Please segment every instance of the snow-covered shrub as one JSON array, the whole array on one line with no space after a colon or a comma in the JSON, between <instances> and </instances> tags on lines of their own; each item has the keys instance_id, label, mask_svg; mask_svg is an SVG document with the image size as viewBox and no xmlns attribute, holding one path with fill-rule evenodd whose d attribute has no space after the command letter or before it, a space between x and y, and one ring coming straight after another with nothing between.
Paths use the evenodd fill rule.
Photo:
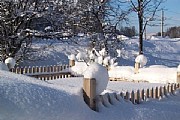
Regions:
<instances>
[{"instance_id":1,"label":"snow-covered shrub","mask_svg":"<svg viewBox=\"0 0 180 120\"><path fill-rule=\"evenodd\" d=\"M104 66L108 67L112 66L116 66L118 64L116 63L115 62L116 58L112 58L109 56L108 56L106 51L104 47L102 50L98 51L94 48L91 50L85 52L87 53L79 52L76 56L77 60L79 61L83 61L87 63L88 65L95 62L96 63L98 63Z\"/></svg>"},{"instance_id":2,"label":"snow-covered shrub","mask_svg":"<svg viewBox=\"0 0 180 120\"><path fill-rule=\"evenodd\" d=\"M2 70L9 71L9 70L6 64L2 62L0 62L0 70Z\"/></svg>"},{"instance_id":3,"label":"snow-covered shrub","mask_svg":"<svg viewBox=\"0 0 180 120\"><path fill-rule=\"evenodd\" d=\"M79 52L76 56L77 60L80 61L86 61L87 57L87 55L83 52Z\"/></svg>"},{"instance_id":4,"label":"snow-covered shrub","mask_svg":"<svg viewBox=\"0 0 180 120\"><path fill-rule=\"evenodd\" d=\"M7 58L5 61L6 66L7 65L9 69L14 68L14 67L16 63L15 59L11 57Z\"/></svg>"},{"instance_id":5,"label":"snow-covered shrub","mask_svg":"<svg viewBox=\"0 0 180 120\"><path fill-rule=\"evenodd\" d=\"M145 64L146 66L147 60L146 56L145 56L141 54L142 55L138 55L135 60L136 63L140 63L140 67L143 67Z\"/></svg>"},{"instance_id":6,"label":"snow-covered shrub","mask_svg":"<svg viewBox=\"0 0 180 120\"><path fill-rule=\"evenodd\" d=\"M76 76L80 76L83 75L84 72L88 66L87 65L85 62L77 62L76 60L75 65L76 66L72 66L70 69L71 73Z\"/></svg>"},{"instance_id":7,"label":"snow-covered shrub","mask_svg":"<svg viewBox=\"0 0 180 120\"><path fill-rule=\"evenodd\" d=\"M106 88L109 80L109 77L107 69L103 66L97 63L91 63L93 64L89 65L83 75L84 75L84 78L95 78L96 80L96 95L100 95Z\"/></svg>"}]
</instances>

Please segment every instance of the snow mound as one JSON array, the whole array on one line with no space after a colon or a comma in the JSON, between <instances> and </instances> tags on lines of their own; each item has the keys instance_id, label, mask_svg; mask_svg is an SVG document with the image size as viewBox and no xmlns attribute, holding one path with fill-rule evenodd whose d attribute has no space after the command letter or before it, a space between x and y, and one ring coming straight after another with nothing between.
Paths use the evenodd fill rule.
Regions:
<instances>
[{"instance_id":1,"label":"snow mound","mask_svg":"<svg viewBox=\"0 0 180 120\"><path fill-rule=\"evenodd\" d=\"M22 75L18 75L10 73L11 72L0 71L1 76L0 81L0 107L0 120L62 120L83 120L88 116L92 114L86 111L89 111L89 109L84 102L81 90L81 88L69 86L70 85L58 85L38 80L34 78L27 77Z\"/></svg>"},{"instance_id":2,"label":"snow mound","mask_svg":"<svg viewBox=\"0 0 180 120\"><path fill-rule=\"evenodd\" d=\"M123 35L119 35L116 37L120 40L129 40L129 38L127 36Z\"/></svg>"},{"instance_id":3,"label":"snow mound","mask_svg":"<svg viewBox=\"0 0 180 120\"><path fill-rule=\"evenodd\" d=\"M151 36L150 40L158 40L163 39L156 36Z\"/></svg>"},{"instance_id":4,"label":"snow mound","mask_svg":"<svg viewBox=\"0 0 180 120\"><path fill-rule=\"evenodd\" d=\"M131 77L134 73L134 67L130 66L115 66L117 67L113 67L107 72L109 73L109 77L114 78L119 78L127 80L131 80Z\"/></svg>"},{"instance_id":5,"label":"snow mound","mask_svg":"<svg viewBox=\"0 0 180 120\"><path fill-rule=\"evenodd\" d=\"M74 54L70 54L72 55L68 56L68 59L71 60L76 60L76 56Z\"/></svg>"},{"instance_id":6,"label":"snow mound","mask_svg":"<svg viewBox=\"0 0 180 120\"><path fill-rule=\"evenodd\" d=\"M176 78L177 74L176 72L177 68L141 68L140 70L139 68L139 72L138 74L134 74L132 79L137 80L147 81L151 83L165 83L163 84L172 83L176 83Z\"/></svg>"},{"instance_id":7,"label":"snow mound","mask_svg":"<svg viewBox=\"0 0 180 120\"><path fill-rule=\"evenodd\" d=\"M87 67L87 64L84 62L75 62L75 66L72 66L70 69L71 73L77 76L79 75L83 75L83 74Z\"/></svg>"},{"instance_id":8,"label":"snow mound","mask_svg":"<svg viewBox=\"0 0 180 120\"><path fill-rule=\"evenodd\" d=\"M177 72L180 72L180 65L178 65Z\"/></svg>"},{"instance_id":9,"label":"snow mound","mask_svg":"<svg viewBox=\"0 0 180 120\"><path fill-rule=\"evenodd\" d=\"M14 67L16 63L15 59L11 57L10 57L6 59L5 62L6 65L9 64L9 68L14 68Z\"/></svg>"},{"instance_id":10,"label":"snow mound","mask_svg":"<svg viewBox=\"0 0 180 120\"><path fill-rule=\"evenodd\" d=\"M161 65L153 65L149 66L149 68L169 68L167 66Z\"/></svg>"},{"instance_id":11,"label":"snow mound","mask_svg":"<svg viewBox=\"0 0 180 120\"><path fill-rule=\"evenodd\" d=\"M89 66L88 67L84 73L84 78L95 78L96 80L96 95L100 95L106 88L109 80L109 77L107 69L103 66L97 63L93 63Z\"/></svg>"},{"instance_id":12,"label":"snow mound","mask_svg":"<svg viewBox=\"0 0 180 120\"><path fill-rule=\"evenodd\" d=\"M135 60L136 63L140 63L140 65L142 68L145 64L146 66L147 60L147 59L144 55L140 54L142 55L138 55Z\"/></svg>"}]
</instances>

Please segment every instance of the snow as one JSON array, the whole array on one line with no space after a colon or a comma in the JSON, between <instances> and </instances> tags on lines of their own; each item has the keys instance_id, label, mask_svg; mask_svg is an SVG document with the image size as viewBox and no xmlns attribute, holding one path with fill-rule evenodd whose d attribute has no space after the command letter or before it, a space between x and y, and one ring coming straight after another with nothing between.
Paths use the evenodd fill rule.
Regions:
<instances>
[{"instance_id":1,"label":"snow","mask_svg":"<svg viewBox=\"0 0 180 120\"><path fill-rule=\"evenodd\" d=\"M0 67L0 120L74 120L120 120L118 119L127 120L179 120L180 116L180 90L176 91L175 95L170 94L166 97L159 99L149 99L137 105L133 105L131 102L120 99L120 102L113 98L113 105L107 101L106 103L108 107L105 107L101 102L99 105L99 112L92 111L84 102L82 89L83 85L83 77L66 78L48 81L43 81L33 78L8 72L7 66L1 62ZM168 85L166 84L176 82L177 78L177 72L180 71L180 49L179 50L180 43L180 39L158 38L151 38L151 40L144 40L144 54L147 58L147 63L144 67L139 69L139 73L134 74L134 63L135 59L138 54L138 39L129 39L125 41L125 46L122 51L119 52L119 57L117 58L118 66L111 66L109 72L108 70L109 77L121 78L127 81L109 81L106 85L104 81L108 77L103 73L107 69L96 68L94 69L90 68L93 74L89 74L90 70L86 71L88 65L84 62L76 62L74 66L69 70L76 75L85 75L85 77L99 77L98 80L101 79L99 82L104 85L97 88L102 88L98 94L115 93L117 93L141 89L145 89L154 87ZM87 47L87 43L81 36L81 40L76 41L81 45L78 45L48 40L39 41L33 44L33 48L43 48L36 55L46 59L38 61L27 61L20 65L28 66L39 65L54 65L68 63L68 56L72 54L76 54L80 51L84 51ZM102 93L101 92L106 88L106 90ZM97 69L100 73L96 73ZM106 59L105 63L108 63ZM110 61L115 59L111 59Z\"/></svg>"},{"instance_id":2,"label":"snow","mask_svg":"<svg viewBox=\"0 0 180 120\"><path fill-rule=\"evenodd\" d=\"M9 69L5 63L1 62L0 63L0 70L10 71L9 70Z\"/></svg>"},{"instance_id":3,"label":"snow","mask_svg":"<svg viewBox=\"0 0 180 120\"><path fill-rule=\"evenodd\" d=\"M133 81L137 81L153 83L166 83L164 84L171 83L176 83L177 79L177 68L169 68L165 66L157 65L161 67L151 66L144 68L140 68L137 74L134 74L134 68L131 66L119 66L112 68L108 71L110 77L113 78L121 78L122 80Z\"/></svg>"},{"instance_id":4,"label":"snow","mask_svg":"<svg viewBox=\"0 0 180 120\"><path fill-rule=\"evenodd\" d=\"M116 67L111 67L111 69L107 72L109 73L109 77L114 78L121 78L125 80L131 80L132 78L131 77L134 73L134 68L131 66L118 66Z\"/></svg>"},{"instance_id":5,"label":"snow","mask_svg":"<svg viewBox=\"0 0 180 120\"><path fill-rule=\"evenodd\" d=\"M0 119L3 120L53 120L61 120L59 119L68 120L117 120L121 119L126 120L132 119L131 120L165 120L179 120L180 114L179 115L180 107L180 91L177 91L175 96L170 95L166 98L158 99L160 100L151 99L138 105L133 105L132 103L122 100L122 98L120 102L114 99L113 101L114 105L107 102L109 106L99 105L99 112L92 111L85 103L83 99L82 86L82 78L70 78L48 81L42 81L22 75L18 75L8 72L0 71L0 107ZM108 85L107 90L111 90L119 92L121 91L132 90L143 88L153 87L162 84L137 83L119 82L109 82Z\"/></svg>"},{"instance_id":6,"label":"snow","mask_svg":"<svg viewBox=\"0 0 180 120\"><path fill-rule=\"evenodd\" d=\"M10 65L8 66L11 70L12 67L13 69L16 63L15 59L11 57L8 57L5 61L6 66L8 64Z\"/></svg>"},{"instance_id":7,"label":"snow","mask_svg":"<svg viewBox=\"0 0 180 120\"><path fill-rule=\"evenodd\" d=\"M120 40L128 40L129 38L127 36L123 35L119 35L116 37Z\"/></svg>"},{"instance_id":8,"label":"snow","mask_svg":"<svg viewBox=\"0 0 180 120\"><path fill-rule=\"evenodd\" d=\"M75 75L76 76L83 75L83 74L87 68L88 67L86 63L84 62L77 62L76 60L75 64L76 65L70 68L71 73Z\"/></svg>"},{"instance_id":9,"label":"snow","mask_svg":"<svg viewBox=\"0 0 180 120\"><path fill-rule=\"evenodd\" d=\"M97 63L92 63L91 65L90 63L90 67L89 65L86 70L83 75L84 75L84 78L95 78L96 80L96 95L100 95L106 88L109 80L109 77L107 69L103 66Z\"/></svg>"},{"instance_id":10,"label":"snow","mask_svg":"<svg viewBox=\"0 0 180 120\"><path fill-rule=\"evenodd\" d=\"M79 52L76 56L77 60L80 61L84 61L87 57L85 53L83 52Z\"/></svg>"},{"instance_id":11,"label":"snow","mask_svg":"<svg viewBox=\"0 0 180 120\"><path fill-rule=\"evenodd\" d=\"M138 55L135 60L136 63L140 63L140 65L142 68L145 64L146 66L147 60L147 59L144 55L140 54L142 55Z\"/></svg>"},{"instance_id":12,"label":"snow","mask_svg":"<svg viewBox=\"0 0 180 120\"><path fill-rule=\"evenodd\" d=\"M178 65L177 71L180 72L180 65Z\"/></svg>"},{"instance_id":13,"label":"snow","mask_svg":"<svg viewBox=\"0 0 180 120\"><path fill-rule=\"evenodd\" d=\"M74 54L70 54L72 55L68 56L68 59L71 60L76 60L76 56Z\"/></svg>"}]
</instances>

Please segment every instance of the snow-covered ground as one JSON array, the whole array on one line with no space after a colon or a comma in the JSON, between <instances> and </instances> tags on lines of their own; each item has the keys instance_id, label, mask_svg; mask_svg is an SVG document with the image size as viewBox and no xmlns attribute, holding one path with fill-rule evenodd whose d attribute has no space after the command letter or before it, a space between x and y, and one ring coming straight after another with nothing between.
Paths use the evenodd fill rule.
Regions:
<instances>
[{"instance_id":1,"label":"snow-covered ground","mask_svg":"<svg viewBox=\"0 0 180 120\"><path fill-rule=\"evenodd\" d=\"M96 112L91 110L85 103L83 99L82 88L82 78L75 78L63 79L48 81L42 81L22 75L18 75L4 71L0 71L0 120L62 120L120 120L118 119L125 120L179 120L180 116L180 91L177 91L175 97L174 95L170 95L166 97L159 100L152 99L143 103L138 105L134 105L130 102L122 101L120 102L116 101L116 104L111 106L107 108L103 106L100 107L100 112ZM118 82L109 82L108 85L107 90L115 91L132 90L142 88L146 88L155 86L159 86L162 84L156 84L144 83L138 84L138 83Z\"/></svg>"},{"instance_id":2,"label":"snow-covered ground","mask_svg":"<svg viewBox=\"0 0 180 120\"><path fill-rule=\"evenodd\" d=\"M84 51L88 48L86 47L90 44L85 40L87 39L80 39L77 41L75 41L79 44L63 42L65 43L63 43L59 41L45 40L36 42L33 46L36 48L41 48L41 49L38 54L38 56L42 56L42 59L39 61L27 61L23 64L20 64L24 66L51 65L64 64L68 64L68 55L75 54L77 54L79 50L80 51ZM176 67L179 65L180 61L180 39L169 39L152 37L150 40L144 40L144 55L147 57L148 61L146 66L155 65L164 65L170 67ZM138 54L138 39L126 39L125 42L124 48L121 52L121 57L118 57L117 62L118 62L120 66L134 66L134 62L136 57Z\"/></svg>"},{"instance_id":3,"label":"snow-covered ground","mask_svg":"<svg viewBox=\"0 0 180 120\"><path fill-rule=\"evenodd\" d=\"M151 99L138 105L134 105L131 103L126 101L116 102L116 104L109 107L100 106L100 112L93 111L85 104L82 93L83 79L82 77L72 78L67 78L49 81L41 81L37 79L0 70L0 120L72 120L146 120L179 120L180 116L180 90L176 91L176 95L170 95L161 99ZM162 86L168 83L172 83L176 81L178 66L180 62L180 39L161 39L153 37L151 39L144 41L144 54L147 58L148 62L146 66L140 69L138 74L134 74L134 61L137 55L138 47L138 39L127 39L125 47L122 52L121 50L122 56L118 58L119 66L110 69L109 74L110 77L120 77L128 80L127 82L109 81L105 92L112 92L130 91L140 89L145 89L158 86ZM76 54L80 51L84 51L87 47L85 40L76 41L82 44L77 44L61 43L57 41L40 41L34 44L34 47L43 48L39 52L38 56L43 56L40 61L27 61L20 65L24 66L38 66L62 64L68 64L68 55L72 54ZM83 73L85 68L86 64L80 64L81 67L71 69L75 72ZM129 82L134 80L143 81L148 81L151 83L145 83L143 82L139 83Z\"/></svg>"}]
</instances>

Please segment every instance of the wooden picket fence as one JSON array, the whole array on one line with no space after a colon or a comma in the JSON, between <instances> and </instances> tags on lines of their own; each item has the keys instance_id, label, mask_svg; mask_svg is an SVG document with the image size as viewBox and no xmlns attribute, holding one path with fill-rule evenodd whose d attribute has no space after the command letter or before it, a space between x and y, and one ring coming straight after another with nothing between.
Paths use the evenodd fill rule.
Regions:
<instances>
[{"instance_id":1,"label":"wooden picket fence","mask_svg":"<svg viewBox=\"0 0 180 120\"><path fill-rule=\"evenodd\" d=\"M164 97L168 97L170 95L176 95L175 92L178 89L180 89L180 84L169 84L165 86L157 87L149 89L145 89L134 91L128 92L121 92L117 94L118 93L106 93L102 95L97 95L96 97L96 81L94 78L88 79L90 78L86 78L84 79L83 88L83 96L86 103L91 109L95 111L99 111L99 105L103 105L106 107L108 107L117 103L117 102L121 102L128 101L133 103L131 104L139 104L144 101L148 101L146 100L150 98L159 99Z\"/></svg>"},{"instance_id":2,"label":"wooden picket fence","mask_svg":"<svg viewBox=\"0 0 180 120\"><path fill-rule=\"evenodd\" d=\"M69 70L70 66L68 65L55 65L53 66L40 66L24 67L18 67L11 69L11 72L13 72L17 74L22 74L33 77L37 78L41 80L51 80L61 78L68 78L73 76Z\"/></svg>"},{"instance_id":3,"label":"wooden picket fence","mask_svg":"<svg viewBox=\"0 0 180 120\"><path fill-rule=\"evenodd\" d=\"M127 92L122 92L118 94L116 93L107 93L103 95L100 95L96 97L96 104L102 103L105 107L109 107L109 105L113 105L115 102L113 101L121 101L121 99L124 99L126 101L130 101L134 104L139 104L144 101L145 101L149 98L152 98L159 99L169 95L175 95L175 91L178 89L180 89L180 84L169 84L169 85L161 87L157 87L149 89L143 90L145 89L135 91ZM98 111L98 108L95 109ZM97 108L97 105L96 106Z\"/></svg>"}]
</instances>

